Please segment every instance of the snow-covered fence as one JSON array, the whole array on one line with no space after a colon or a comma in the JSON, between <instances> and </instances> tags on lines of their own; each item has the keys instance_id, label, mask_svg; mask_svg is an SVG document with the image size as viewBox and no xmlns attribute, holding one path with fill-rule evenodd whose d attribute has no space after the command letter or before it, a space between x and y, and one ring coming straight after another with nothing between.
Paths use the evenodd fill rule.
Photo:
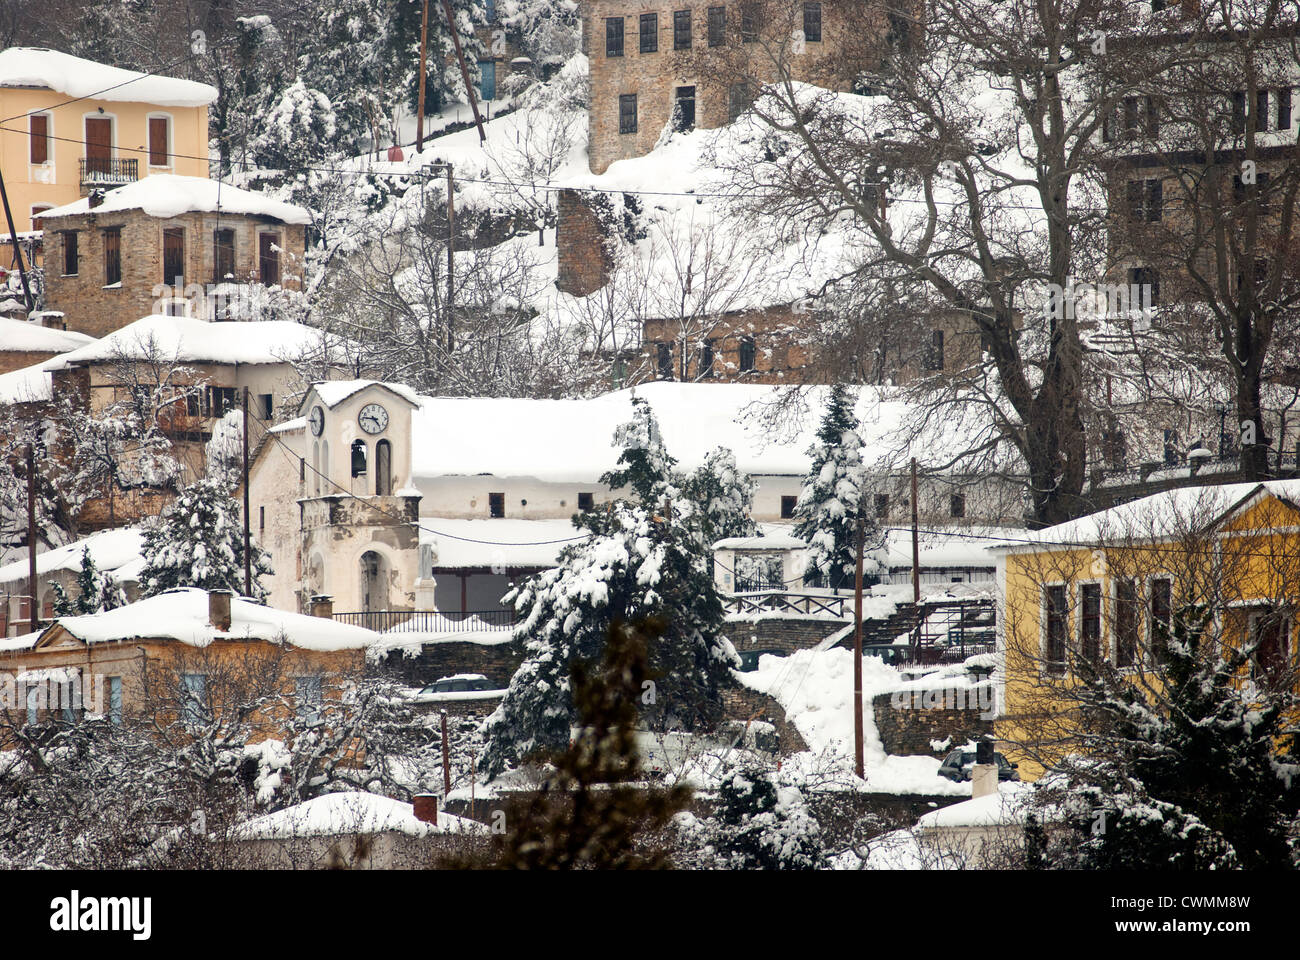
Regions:
<instances>
[{"instance_id":1,"label":"snow-covered fence","mask_svg":"<svg viewBox=\"0 0 1300 960\"><path fill-rule=\"evenodd\" d=\"M333 613L333 619L339 622L362 627L381 633L422 633L436 634L511 630L514 624L514 613L512 609L457 613L438 611L369 611Z\"/></svg>"}]
</instances>

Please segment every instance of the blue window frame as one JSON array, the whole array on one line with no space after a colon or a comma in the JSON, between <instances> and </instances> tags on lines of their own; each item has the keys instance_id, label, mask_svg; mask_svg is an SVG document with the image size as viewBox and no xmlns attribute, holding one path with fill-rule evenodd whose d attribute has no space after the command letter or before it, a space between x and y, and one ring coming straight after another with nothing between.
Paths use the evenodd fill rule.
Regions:
<instances>
[{"instance_id":1,"label":"blue window frame","mask_svg":"<svg viewBox=\"0 0 1300 960\"><path fill-rule=\"evenodd\" d=\"M122 722L122 678L118 676L107 677L108 691L108 717L111 723L119 726Z\"/></svg>"},{"instance_id":2,"label":"blue window frame","mask_svg":"<svg viewBox=\"0 0 1300 960\"><path fill-rule=\"evenodd\" d=\"M320 706L322 698L322 681L320 676L305 676L296 678L295 685L298 717L308 723L315 723L320 717Z\"/></svg>"},{"instance_id":3,"label":"blue window frame","mask_svg":"<svg viewBox=\"0 0 1300 960\"><path fill-rule=\"evenodd\" d=\"M492 100L496 98L496 63L492 61L480 61L478 65L480 73L480 96L482 100Z\"/></svg>"},{"instance_id":4,"label":"blue window frame","mask_svg":"<svg viewBox=\"0 0 1300 960\"><path fill-rule=\"evenodd\" d=\"M206 690L206 675L197 673L187 673L181 675L181 693L182 719L188 725L199 725L206 722L208 716Z\"/></svg>"}]
</instances>

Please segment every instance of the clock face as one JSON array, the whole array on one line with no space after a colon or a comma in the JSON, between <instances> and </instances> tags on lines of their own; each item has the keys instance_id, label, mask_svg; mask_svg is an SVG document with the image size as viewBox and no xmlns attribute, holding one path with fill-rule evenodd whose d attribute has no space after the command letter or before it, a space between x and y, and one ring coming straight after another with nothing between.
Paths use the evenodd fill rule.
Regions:
<instances>
[{"instance_id":1,"label":"clock face","mask_svg":"<svg viewBox=\"0 0 1300 960\"><path fill-rule=\"evenodd\" d=\"M324 425L324 414L323 409L319 406L314 406L310 412L309 417L309 421L311 429L313 435L318 437L322 434Z\"/></svg>"},{"instance_id":2,"label":"clock face","mask_svg":"<svg viewBox=\"0 0 1300 960\"><path fill-rule=\"evenodd\" d=\"M358 423L366 433L377 434L386 429L389 421L389 416L385 408L377 403L369 403L362 407L358 415Z\"/></svg>"}]
</instances>

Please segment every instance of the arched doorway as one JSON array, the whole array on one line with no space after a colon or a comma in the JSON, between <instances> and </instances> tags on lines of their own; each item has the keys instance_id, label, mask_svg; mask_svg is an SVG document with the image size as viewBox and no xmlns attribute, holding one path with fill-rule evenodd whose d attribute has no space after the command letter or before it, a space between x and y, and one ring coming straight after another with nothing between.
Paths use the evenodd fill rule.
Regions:
<instances>
[{"instance_id":1,"label":"arched doorway","mask_svg":"<svg viewBox=\"0 0 1300 960\"><path fill-rule=\"evenodd\" d=\"M389 572L387 563L383 556L375 551L366 551L360 558L361 592L361 608L366 614L366 626L371 629L380 630L384 629L380 613L387 610L389 605L388 590Z\"/></svg>"}]
</instances>

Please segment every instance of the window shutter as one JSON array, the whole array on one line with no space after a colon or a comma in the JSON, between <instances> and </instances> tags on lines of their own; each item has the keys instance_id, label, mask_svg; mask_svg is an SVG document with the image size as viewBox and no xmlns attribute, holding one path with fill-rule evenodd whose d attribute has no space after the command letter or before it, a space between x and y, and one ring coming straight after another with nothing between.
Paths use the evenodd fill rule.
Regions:
<instances>
[{"instance_id":1,"label":"window shutter","mask_svg":"<svg viewBox=\"0 0 1300 960\"><path fill-rule=\"evenodd\" d=\"M170 160L168 146L168 122L167 118L154 117L149 119L149 163L153 166L168 166Z\"/></svg>"}]
</instances>

